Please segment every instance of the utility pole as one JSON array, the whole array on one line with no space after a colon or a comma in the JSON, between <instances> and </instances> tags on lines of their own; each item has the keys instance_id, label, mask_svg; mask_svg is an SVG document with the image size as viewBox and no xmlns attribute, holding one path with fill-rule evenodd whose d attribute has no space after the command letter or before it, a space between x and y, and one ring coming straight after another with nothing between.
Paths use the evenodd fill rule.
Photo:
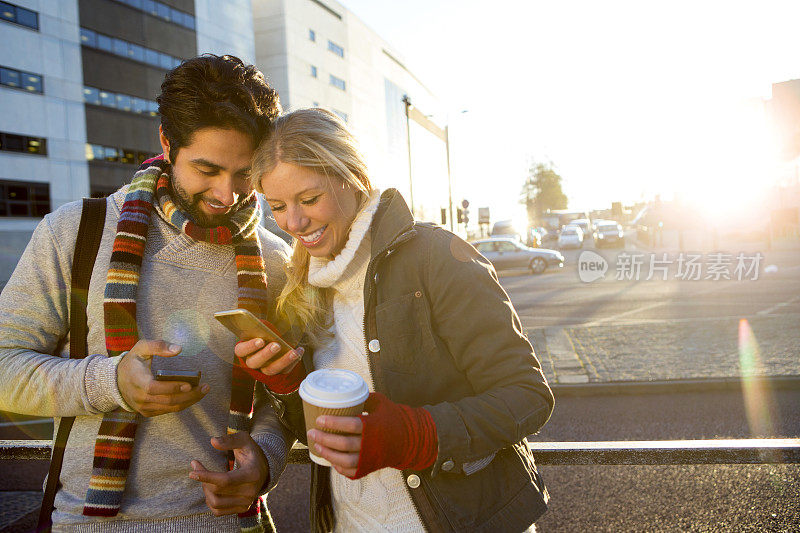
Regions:
<instances>
[{"instance_id":1,"label":"utility pole","mask_svg":"<svg viewBox=\"0 0 800 533\"><path fill-rule=\"evenodd\" d=\"M449 214L449 224L451 232L455 232L454 228L453 215L452 185L451 175L450 160L449 128L449 124L447 124L444 129L445 133L446 154L447 162L448 188Z\"/></svg>"},{"instance_id":2,"label":"utility pole","mask_svg":"<svg viewBox=\"0 0 800 533\"><path fill-rule=\"evenodd\" d=\"M407 146L408 156L409 178L409 198L412 215L414 215L413 185L412 170L410 130L410 112L411 102L408 95L404 95L402 99L405 106L405 110L407 129ZM451 216L452 214L452 207L451 209Z\"/></svg>"}]
</instances>

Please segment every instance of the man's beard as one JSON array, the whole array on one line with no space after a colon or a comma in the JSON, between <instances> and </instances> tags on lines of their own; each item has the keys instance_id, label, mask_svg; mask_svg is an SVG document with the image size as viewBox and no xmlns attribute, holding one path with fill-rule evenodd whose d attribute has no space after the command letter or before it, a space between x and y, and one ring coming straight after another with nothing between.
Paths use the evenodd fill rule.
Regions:
<instances>
[{"instance_id":1,"label":"man's beard","mask_svg":"<svg viewBox=\"0 0 800 533\"><path fill-rule=\"evenodd\" d=\"M230 208L227 213L219 215L210 215L204 212L201 207L201 202L203 202L203 193L199 193L192 195L182 188L175 178L171 176L170 182L173 193L173 198L179 209L189 216L190 219L200 226L208 228L215 227L222 225L229 220L233 214L237 211L246 197L242 197L239 201Z\"/></svg>"}]
</instances>

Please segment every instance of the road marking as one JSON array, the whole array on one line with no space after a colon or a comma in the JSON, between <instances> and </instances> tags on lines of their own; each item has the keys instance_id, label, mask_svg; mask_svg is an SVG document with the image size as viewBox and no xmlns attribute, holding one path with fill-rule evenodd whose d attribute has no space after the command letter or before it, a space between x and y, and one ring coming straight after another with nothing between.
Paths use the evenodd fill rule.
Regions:
<instances>
[{"instance_id":1,"label":"road marking","mask_svg":"<svg viewBox=\"0 0 800 533\"><path fill-rule=\"evenodd\" d=\"M800 296L795 297L789 300L775 305L767 309L761 310L756 313L761 316L770 314L774 311L786 306L790 305L800 300Z\"/></svg>"},{"instance_id":2,"label":"road marking","mask_svg":"<svg viewBox=\"0 0 800 533\"><path fill-rule=\"evenodd\" d=\"M4 422L0 423L0 427L12 427L24 425L47 424L53 423L53 419L46 419L44 420L32 420L13 422Z\"/></svg>"}]
</instances>

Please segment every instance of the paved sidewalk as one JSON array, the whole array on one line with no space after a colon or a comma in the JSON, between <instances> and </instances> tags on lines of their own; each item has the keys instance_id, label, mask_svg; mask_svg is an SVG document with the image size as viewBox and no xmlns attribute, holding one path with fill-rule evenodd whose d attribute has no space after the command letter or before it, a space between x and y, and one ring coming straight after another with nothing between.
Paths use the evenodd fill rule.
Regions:
<instances>
[{"instance_id":1,"label":"paved sidewalk","mask_svg":"<svg viewBox=\"0 0 800 533\"><path fill-rule=\"evenodd\" d=\"M800 315L788 314L783 316L753 317L747 321L756 342L756 349L743 345L740 353L740 322L734 318L719 319L715 318L680 320L583 327L549 328L530 329L526 331L542 364L545 374L551 383L560 384L699 379L710 378L738 378L744 376L800 376L800 349L797 341L800 324Z\"/></svg>"}]
</instances>

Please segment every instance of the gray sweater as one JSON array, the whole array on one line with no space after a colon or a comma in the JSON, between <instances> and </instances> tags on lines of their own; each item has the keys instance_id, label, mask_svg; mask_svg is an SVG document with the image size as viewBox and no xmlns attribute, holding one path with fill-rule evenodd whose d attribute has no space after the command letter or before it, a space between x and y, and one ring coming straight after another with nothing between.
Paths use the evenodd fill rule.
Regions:
<instances>
[{"instance_id":1,"label":"gray sweater","mask_svg":"<svg viewBox=\"0 0 800 533\"><path fill-rule=\"evenodd\" d=\"M55 531L238 531L237 516L216 518L208 510L200 484L188 478L191 459L200 460L209 470L226 471L226 456L212 447L209 438L225 434L229 409L231 368L235 337L212 318L214 312L237 307L237 285L234 247L197 242L168 225L156 207L148 233L137 302L137 321L141 339L164 340L184 346L180 355L172 358L154 358L153 369L199 369L212 390L199 402L181 412L141 419L136 435L134 451L120 514L113 518L86 517L81 514L91 473L94 445L103 413L124 405L116 381L117 358L107 358L104 337L103 294L116 227L127 186L109 197L104 232L92 276L88 301L88 358L69 361L69 293L72 257L81 213L81 202L69 203L43 218L0 297L0 410L55 418L57 428L60 417L77 416L67 445L53 517ZM269 489L273 487L285 466L287 452L294 440L283 430L259 385L257 392L251 435L262 448L271 466ZM286 281L282 266L287 257L288 245L260 227L260 238L272 302Z\"/></svg>"}]
</instances>

